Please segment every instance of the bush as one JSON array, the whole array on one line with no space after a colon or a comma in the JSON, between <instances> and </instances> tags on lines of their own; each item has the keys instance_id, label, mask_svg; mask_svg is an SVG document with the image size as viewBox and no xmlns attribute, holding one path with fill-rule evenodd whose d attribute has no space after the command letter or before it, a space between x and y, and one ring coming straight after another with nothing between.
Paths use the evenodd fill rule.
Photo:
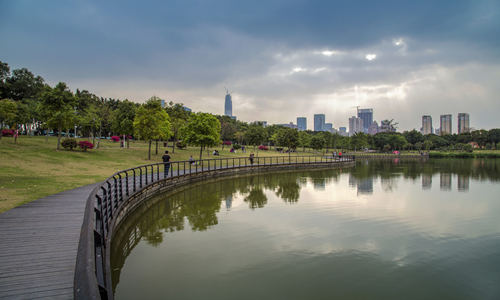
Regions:
<instances>
[{"instance_id":1,"label":"bush","mask_svg":"<svg viewBox=\"0 0 500 300\"><path fill-rule=\"evenodd\" d=\"M77 147L77 142L76 140L71 138L66 138L68 139L64 139L61 144L62 144L63 148L66 149L72 150Z\"/></svg>"},{"instance_id":2,"label":"bush","mask_svg":"<svg viewBox=\"0 0 500 300\"><path fill-rule=\"evenodd\" d=\"M180 149L185 149L187 147L186 143L182 141L178 141L176 144L176 147Z\"/></svg>"},{"instance_id":3,"label":"bush","mask_svg":"<svg viewBox=\"0 0 500 300\"><path fill-rule=\"evenodd\" d=\"M260 145L258 148L260 150L266 150L266 151L270 149L268 147L264 145Z\"/></svg>"},{"instance_id":4,"label":"bush","mask_svg":"<svg viewBox=\"0 0 500 300\"><path fill-rule=\"evenodd\" d=\"M276 147L276 151L280 152L283 151L283 147Z\"/></svg>"},{"instance_id":5,"label":"bush","mask_svg":"<svg viewBox=\"0 0 500 300\"><path fill-rule=\"evenodd\" d=\"M94 145L90 142L86 141L80 141L78 144L80 148L84 151L87 151L87 149L93 149Z\"/></svg>"},{"instance_id":6,"label":"bush","mask_svg":"<svg viewBox=\"0 0 500 300\"><path fill-rule=\"evenodd\" d=\"M234 144L233 147L234 151L235 150L241 149L242 146L238 144Z\"/></svg>"},{"instance_id":7,"label":"bush","mask_svg":"<svg viewBox=\"0 0 500 300\"><path fill-rule=\"evenodd\" d=\"M111 140L114 142L119 142L120 141L120 137L118 136L111 136Z\"/></svg>"},{"instance_id":8,"label":"bush","mask_svg":"<svg viewBox=\"0 0 500 300\"><path fill-rule=\"evenodd\" d=\"M13 137L15 133L15 131L11 129L3 129L1 133L3 135L1 136L8 137Z\"/></svg>"},{"instance_id":9,"label":"bush","mask_svg":"<svg viewBox=\"0 0 500 300\"><path fill-rule=\"evenodd\" d=\"M223 141L223 143L221 144L226 145L232 145L232 142L230 141Z\"/></svg>"}]
</instances>

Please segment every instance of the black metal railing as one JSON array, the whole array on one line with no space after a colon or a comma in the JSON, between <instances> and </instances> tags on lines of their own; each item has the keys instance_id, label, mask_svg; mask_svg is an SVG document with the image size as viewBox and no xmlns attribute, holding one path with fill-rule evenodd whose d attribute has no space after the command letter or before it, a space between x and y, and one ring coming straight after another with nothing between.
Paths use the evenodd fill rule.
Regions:
<instances>
[{"instance_id":1,"label":"black metal railing","mask_svg":"<svg viewBox=\"0 0 500 300\"><path fill-rule=\"evenodd\" d=\"M345 155L340 157L326 156L290 156L254 157L251 161L250 157L242 157L207 159L192 161L175 161L168 163L157 163L139 166L117 172L98 185L91 193L88 198L80 240L75 276L75 299L96 298L107 299L112 298L110 276L106 276L109 269L109 262L106 258L106 247L114 217L119 213L122 205L132 196L145 188L161 181L166 181L194 175L198 176L202 173L213 172L230 169L247 168L254 168L289 165L338 164L354 161L354 157Z\"/></svg>"}]
</instances>

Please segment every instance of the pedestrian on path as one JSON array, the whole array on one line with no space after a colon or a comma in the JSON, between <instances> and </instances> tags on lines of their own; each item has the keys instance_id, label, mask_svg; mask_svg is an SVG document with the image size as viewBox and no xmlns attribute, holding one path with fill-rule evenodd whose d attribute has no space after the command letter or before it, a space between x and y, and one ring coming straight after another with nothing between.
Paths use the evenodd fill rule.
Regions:
<instances>
[{"instance_id":1,"label":"pedestrian on path","mask_svg":"<svg viewBox=\"0 0 500 300\"><path fill-rule=\"evenodd\" d=\"M253 165L254 159L254 155L252 152L249 157L249 162L250 160L251 165Z\"/></svg>"},{"instance_id":2,"label":"pedestrian on path","mask_svg":"<svg viewBox=\"0 0 500 300\"><path fill-rule=\"evenodd\" d=\"M170 167L170 162L171 156L169 155L169 151L165 151L165 153L162 157L162 158L164 165L164 177L165 179L168 175L168 174Z\"/></svg>"}]
</instances>

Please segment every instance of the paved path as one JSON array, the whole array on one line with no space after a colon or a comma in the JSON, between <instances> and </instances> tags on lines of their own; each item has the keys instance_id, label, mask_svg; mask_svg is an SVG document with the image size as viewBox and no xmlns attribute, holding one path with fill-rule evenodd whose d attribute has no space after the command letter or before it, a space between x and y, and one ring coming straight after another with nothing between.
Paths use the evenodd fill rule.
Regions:
<instances>
[{"instance_id":1,"label":"paved path","mask_svg":"<svg viewBox=\"0 0 500 300\"><path fill-rule=\"evenodd\" d=\"M90 193L96 184L92 184L46 197L15 208L0 214L0 298L29 299L39 298L56 299L73 299L73 285L76 257L86 201Z\"/></svg>"}]
</instances>

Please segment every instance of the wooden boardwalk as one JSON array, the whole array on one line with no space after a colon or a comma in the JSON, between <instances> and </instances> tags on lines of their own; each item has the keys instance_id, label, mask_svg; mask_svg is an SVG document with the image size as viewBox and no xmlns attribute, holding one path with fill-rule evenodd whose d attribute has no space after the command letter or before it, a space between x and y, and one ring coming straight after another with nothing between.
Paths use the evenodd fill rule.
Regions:
<instances>
[{"instance_id":1,"label":"wooden boardwalk","mask_svg":"<svg viewBox=\"0 0 500 300\"><path fill-rule=\"evenodd\" d=\"M17 299L33 299L37 298L58 299L73 299L73 285L77 250L87 197L97 184L93 184L45 197L15 208L0 214L0 298Z\"/></svg>"}]
</instances>

